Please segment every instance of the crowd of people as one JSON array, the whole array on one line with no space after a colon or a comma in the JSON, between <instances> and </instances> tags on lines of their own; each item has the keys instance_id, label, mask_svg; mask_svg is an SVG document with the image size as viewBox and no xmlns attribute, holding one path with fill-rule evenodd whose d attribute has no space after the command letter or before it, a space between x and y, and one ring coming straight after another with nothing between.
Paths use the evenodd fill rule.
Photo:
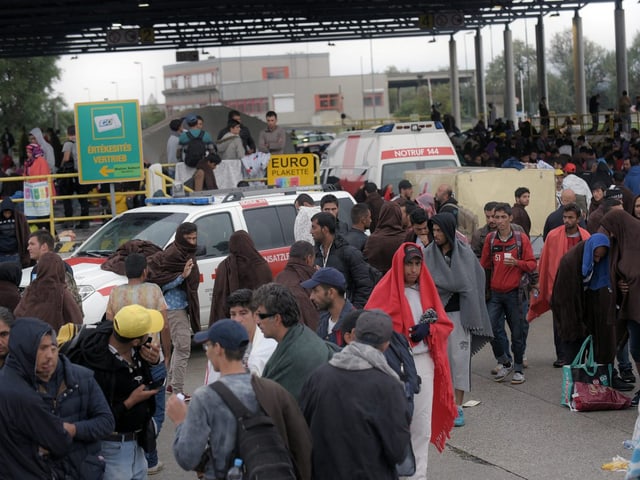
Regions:
<instances>
[{"instance_id":1,"label":"crowd of people","mask_svg":"<svg viewBox=\"0 0 640 480\"><path fill-rule=\"evenodd\" d=\"M43 229L29 234L23 215L6 198L0 207L0 412L0 476L8 478L145 478L164 469L155 444L166 415L177 425L173 450L176 463L209 479L224 479L239 453L235 440L238 428L221 383L251 411L269 414L290 456L295 478L427 479L429 442L442 451L454 427L465 427L464 396L470 391L472 357L489 342L496 362L492 380L519 385L526 381L528 323L551 310L557 368L572 362L587 335L593 337L596 362L615 365L612 387L631 392L640 363L640 328L637 301L640 271L635 267L640 229L640 147L637 130L631 129L629 139L593 147L579 137L570 154L557 152L546 131L527 139L523 129L511 136L491 135L480 158L509 144L517 155L505 167L533 163L556 171L557 207L545 220L541 258L536 259L529 236L535 229L527 212L537 200L525 185L513 191L514 204L491 201L483 207L487 222L467 237L459 232L461 208L451 185L439 185L428 208L415 201L412 183L402 179L396 195L387 195L371 182L365 182L355 196L350 225L339 219L339 200L329 192L317 207L309 195L300 194L295 202L297 214L287 266L275 276L247 232L237 231L229 237L229 254L216 271L208 329L202 332L198 297L197 226L186 221L177 228L174 242L164 249L136 239L121 246L101 268L127 276L127 284L112 289L103 323L82 328L82 300L70 268L53 250L53 237ZM193 341L204 345L208 362L203 386L191 393L185 389L193 333ZM246 151L256 146L231 115L227 131L219 134ZM20 295L20 266L34 265L29 287ZM191 136L202 136L196 118L185 118ZM257 145L273 145L275 136L260 139ZM638 405L640 390L631 401Z\"/></svg>"}]
</instances>

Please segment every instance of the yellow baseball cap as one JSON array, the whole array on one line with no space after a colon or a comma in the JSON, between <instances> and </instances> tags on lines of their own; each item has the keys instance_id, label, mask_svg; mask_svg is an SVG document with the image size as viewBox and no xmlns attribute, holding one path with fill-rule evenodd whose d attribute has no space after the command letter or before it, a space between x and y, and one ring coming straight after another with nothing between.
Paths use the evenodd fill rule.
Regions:
<instances>
[{"instance_id":1,"label":"yellow baseball cap","mask_svg":"<svg viewBox=\"0 0 640 480\"><path fill-rule=\"evenodd\" d=\"M146 308L136 304L121 308L114 317L114 331L123 338L134 339L142 336L148 333L155 333L161 331L164 326L164 319L160 311Z\"/></svg>"}]
</instances>

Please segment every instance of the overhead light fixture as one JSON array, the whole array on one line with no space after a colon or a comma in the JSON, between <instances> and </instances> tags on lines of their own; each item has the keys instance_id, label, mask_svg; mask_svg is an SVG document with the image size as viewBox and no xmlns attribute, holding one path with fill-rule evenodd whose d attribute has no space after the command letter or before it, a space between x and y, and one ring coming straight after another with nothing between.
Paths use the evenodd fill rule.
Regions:
<instances>
[{"instance_id":1,"label":"overhead light fixture","mask_svg":"<svg viewBox=\"0 0 640 480\"><path fill-rule=\"evenodd\" d=\"M138 5L139 8L146 8L150 6L151 5L147 2L139 2Z\"/></svg>"},{"instance_id":2,"label":"overhead light fixture","mask_svg":"<svg viewBox=\"0 0 640 480\"><path fill-rule=\"evenodd\" d=\"M335 46L335 43L333 42L328 42L328 46Z\"/></svg>"},{"instance_id":3,"label":"overhead light fixture","mask_svg":"<svg viewBox=\"0 0 640 480\"><path fill-rule=\"evenodd\" d=\"M433 35L432 39L429 40L428 43L435 43L436 41L436 37L434 36Z\"/></svg>"},{"instance_id":4,"label":"overhead light fixture","mask_svg":"<svg viewBox=\"0 0 640 480\"><path fill-rule=\"evenodd\" d=\"M557 11L553 12L548 16L553 17L559 17L560 15L561 14Z\"/></svg>"}]
</instances>

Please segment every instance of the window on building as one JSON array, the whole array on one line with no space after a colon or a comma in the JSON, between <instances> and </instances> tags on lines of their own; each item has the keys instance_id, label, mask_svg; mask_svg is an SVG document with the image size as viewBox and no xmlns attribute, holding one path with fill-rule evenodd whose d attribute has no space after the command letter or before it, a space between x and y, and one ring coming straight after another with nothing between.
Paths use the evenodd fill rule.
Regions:
<instances>
[{"instance_id":1,"label":"window on building","mask_svg":"<svg viewBox=\"0 0 640 480\"><path fill-rule=\"evenodd\" d=\"M315 94L315 107L316 111L333 110L340 111L340 94L336 93L334 94Z\"/></svg>"},{"instance_id":2,"label":"window on building","mask_svg":"<svg viewBox=\"0 0 640 480\"><path fill-rule=\"evenodd\" d=\"M265 96L261 98L240 99L226 100L224 101L224 105L230 109L234 109L249 115L257 116L265 113L269 110L268 105L268 100Z\"/></svg>"},{"instance_id":3,"label":"window on building","mask_svg":"<svg viewBox=\"0 0 640 480\"><path fill-rule=\"evenodd\" d=\"M274 110L279 113L286 113L295 112L295 94L273 94Z\"/></svg>"},{"instance_id":4,"label":"window on building","mask_svg":"<svg viewBox=\"0 0 640 480\"><path fill-rule=\"evenodd\" d=\"M262 67L262 79L289 79L289 67Z\"/></svg>"},{"instance_id":5,"label":"window on building","mask_svg":"<svg viewBox=\"0 0 640 480\"><path fill-rule=\"evenodd\" d=\"M370 107L374 106L378 107L383 105L383 92L371 92L369 93L364 93L363 98L363 105L366 107Z\"/></svg>"}]
</instances>

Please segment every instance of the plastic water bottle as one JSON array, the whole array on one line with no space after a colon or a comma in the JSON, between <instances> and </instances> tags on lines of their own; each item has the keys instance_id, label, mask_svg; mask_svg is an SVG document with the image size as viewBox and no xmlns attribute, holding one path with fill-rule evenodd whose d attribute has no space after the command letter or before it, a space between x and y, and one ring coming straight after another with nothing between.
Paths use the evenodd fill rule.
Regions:
<instances>
[{"instance_id":1,"label":"plastic water bottle","mask_svg":"<svg viewBox=\"0 0 640 480\"><path fill-rule=\"evenodd\" d=\"M242 480L243 478L242 466L243 462L242 459L236 458L234 461L234 465L228 470L226 477L227 480Z\"/></svg>"}]
</instances>

